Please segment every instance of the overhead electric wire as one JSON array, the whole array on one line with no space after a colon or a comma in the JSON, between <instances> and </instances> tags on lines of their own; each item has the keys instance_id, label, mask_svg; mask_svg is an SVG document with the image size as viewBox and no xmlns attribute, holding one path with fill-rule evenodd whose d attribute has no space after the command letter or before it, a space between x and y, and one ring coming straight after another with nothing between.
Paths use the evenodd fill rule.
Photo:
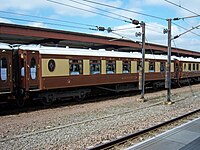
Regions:
<instances>
[{"instance_id":1,"label":"overhead electric wire","mask_svg":"<svg viewBox=\"0 0 200 150\"><path fill-rule=\"evenodd\" d=\"M151 27L145 27L148 29L152 31L157 33L161 34L163 33L158 31L158 30L150 28Z\"/></svg>"},{"instance_id":2,"label":"overhead electric wire","mask_svg":"<svg viewBox=\"0 0 200 150\"><path fill-rule=\"evenodd\" d=\"M135 26L137 27L133 26L135 27L128 27L124 28L114 29L111 31L118 31L129 30L133 29L131 30L138 28L140 28L140 26Z\"/></svg>"},{"instance_id":3,"label":"overhead electric wire","mask_svg":"<svg viewBox=\"0 0 200 150\"><path fill-rule=\"evenodd\" d=\"M129 30L133 30L134 27L129 27L125 28L114 29L111 31L120 31Z\"/></svg>"},{"instance_id":4,"label":"overhead electric wire","mask_svg":"<svg viewBox=\"0 0 200 150\"><path fill-rule=\"evenodd\" d=\"M192 29L187 30L184 32L174 37L173 39L175 39L189 32L190 32L195 29L199 27L200 27L200 23L198 26L194 27L190 28Z\"/></svg>"},{"instance_id":5,"label":"overhead electric wire","mask_svg":"<svg viewBox=\"0 0 200 150\"><path fill-rule=\"evenodd\" d=\"M173 24L185 30L189 30L187 29L186 28L179 25L173 22L172 21ZM198 34L194 32L190 31L191 33L195 35L200 37L200 34ZM198 30L198 27L197 28Z\"/></svg>"},{"instance_id":6,"label":"overhead electric wire","mask_svg":"<svg viewBox=\"0 0 200 150\"><path fill-rule=\"evenodd\" d=\"M185 20L182 20L184 23L191 27L194 27L192 25Z\"/></svg>"},{"instance_id":7,"label":"overhead electric wire","mask_svg":"<svg viewBox=\"0 0 200 150\"><path fill-rule=\"evenodd\" d=\"M56 4L57 4L69 7L80 10L88 12L99 15L109 18L114 19L120 21L132 23L130 21L124 20L119 18L104 14L93 11L78 7L74 6L64 3L59 2L52 0L45 0Z\"/></svg>"},{"instance_id":8,"label":"overhead electric wire","mask_svg":"<svg viewBox=\"0 0 200 150\"><path fill-rule=\"evenodd\" d=\"M188 9L184 7L182 7L182 6L168 0L163 0L171 4L183 9L187 11L196 15L200 15L195 12Z\"/></svg>"},{"instance_id":9,"label":"overhead electric wire","mask_svg":"<svg viewBox=\"0 0 200 150\"><path fill-rule=\"evenodd\" d=\"M91 30L95 30L95 29L83 27L75 26L65 25L53 23L50 23L38 21L33 20L21 19L9 17L0 16L0 18L14 20L24 22L30 22L41 23L45 25L45 24L59 26L73 28L80 29Z\"/></svg>"},{"instance_id":10,"label":"overhead electric wire","mask_svg":"<svg viewBox=\"0 0 200 150\"><path fill-rule=\"evenodd\" d=\"M92 8L105 12L111 14L124 18L128 19L129 20L133 20L130 18L125 16L115 13L109 11L96 7L83 3L80 2L75 0L67 0L78 4L79 4Z\"/></svg>"},{"instance_id":11,"label":"overhead electric wire","mask_svg":"<svg viewBox=\"0 0 200 150\"><path fill-rule=\"evenodd\" d=\"M48 20L61 22L66 23L74 24L86 26L95 27L97 26L93 25L81 23L69 21L64 20L56 19L45 17L38 16L25 14L12 12L4 11L0 11L0 13L4 13L8 14L17 15L28 17L37 18L38 20L38 18L40 19L44 19Z\"/></svg>"},{"instance_id":12,"label":"overhead electric wire","mask_svg":"<svg viewBox=\"0 0 200 150\"><path fill-rule=\"evenodd\" d=\"M115 32L110 32L112 33L119 36L123 39L125 39L135 42L135 41L128 37L127 37Z\"/></svg>"},{"instance_id":13,"label":"overhead electric wire","mask_svg":"<svg viewBox=\"0 0 200 150\"><path fill-rule=\"evenodd\" d=\"M191 13L195 14L195 16L190 16L178 18L174 18L174 20L178 20L182 19L182 20L191 18L200 17L200 14L199 14L184 7L182 7L182 6L168 0L163 0L171 4L183 9Z\"/></svg>"},{"instance_id":14,"label":"overhead electric wire","mask_svg":"<svg viewBox=\"0 0 200 150\"><path fill-rule=\"evenodd\" d=\"M156 16L143 13L135 11L134 11L127 9L122 8L113 6L106 4L98 2L96 2L89 0L81 0L84 1L95 4L108 7L116 9L121 10L128 12L137 14L149 17L158 19L163 20L167 20L164 18Z\"/></svg>"},{"instance_id":15,"label":"overhead electric wire","mask_svg":"<svg viewBox=\"0 0 200 150\"><path fill-rule=\"evenodd\" d=\"M178 20L176 19L180 20L181 19L182 20L192 18L200 17L200 15L195 15L197 16L190 16L178 18L174 18L174 20Z\"/></svg>"},{"instance_id":16,"label":"overhead electric wire","mask_svg":"<svg viewBox=\"0 0 200 150\"><path fill-rule=\"evenodd\" d=\"M165 27L161 27L161 25L153 24L153 25L147 22L145 22L145 25L148 26L155 28L156 27L165 29Z\"/></svg>"}]
</instances>

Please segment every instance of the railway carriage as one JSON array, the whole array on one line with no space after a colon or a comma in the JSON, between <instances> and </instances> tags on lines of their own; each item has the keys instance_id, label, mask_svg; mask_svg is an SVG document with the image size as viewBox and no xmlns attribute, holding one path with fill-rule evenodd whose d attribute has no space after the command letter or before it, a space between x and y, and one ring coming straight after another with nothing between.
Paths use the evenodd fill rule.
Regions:
<instances>
[{"instance_id":1,"label":"railway carriage","mask_svg":"<svg viewBox=\"0 0 200 150\"><path fill-rule=\"evenodd\" d=\"M27 46L20 46L15 48L11 48L5 44L1 47L0 56L1 65L0 66L1 71L0 90L0 94L6 96L9 92L9 97L15 97L20 105L23 105L24 100L28 98L39 99L47 104L59 99L73 98L82 99L95 88L117 92L138 89L139 75L139 70L141 62L141 54L136 52L125 52L107 51L102 49L98 50L84 49L52 47L47 47L31 45ZM185 83L188 79L193 80L200 80L200 60L192 58L181 58L173 56L171 66L172 81ZM154 55L146 54L145 65L145 85L158 88L164 86L165 78L165 72L167 57L164 55Z\"/></svg>"},{"instance_id":2,"label":"railway carriage","mask_svg":"<svg viewBox=\"0 0 200 150\"><path fill-rule=\"evenodd\" d=\"M0 44L0 91L1 99L4 99L4 95L8 96L9 95L12 93L13 93L13 78L12 74L13 76L12 70L13 66L12 62L13 56L13 51L11 47L9 45L5 44Z\"/></svg>"}]
</instances>

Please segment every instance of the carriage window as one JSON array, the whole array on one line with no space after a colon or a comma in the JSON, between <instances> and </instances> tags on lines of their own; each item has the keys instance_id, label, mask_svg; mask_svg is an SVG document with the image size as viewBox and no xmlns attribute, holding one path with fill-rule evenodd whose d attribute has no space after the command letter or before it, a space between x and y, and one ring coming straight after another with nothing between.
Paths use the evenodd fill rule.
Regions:
<instances>
[{"instance_id":1,"label":"carriage window","mask_svg":"<svg viewBox=\"0 0 200 150\"><path fill-rule=\"evenodd\" d=\"M193 70L195 70L195 64L193 64Z\"/></svg>"},{"instance_id":2,"label":"carriage window","mask_svg":"<svg viewBox=\"0 0 200 150\"><path fill-rule=\"evenodd\" d=\"M83 73L83 66L82 68L83 64L83 61L81 60L70 60L70 75L78 75Z\"/></svg>"},{"instance_id":3,"label":"carriage window","mask_svg":"<svg viewBox=\"0 0 200 150\"><path fill-rule=\"evenodd\" d=\"M199 71L199 64L196 64L196 70Z\"/></svg>"},{"instance_id":4,"label":"carriage window","mask_svg":"<svg viewBox=\"0 0 200 150\"><path fill-rule=\"evenodd\" d=\"M30 68L30 75L32 80L35 80L36 78L36 72L37 74L36 69L36 62L35 58L33 58L31 59Z\"/></svg>"},{"instance_id":5,"label":"carriage window","mask_svg":"<svg viewBox=\"0 0 200 150\"><path fill-rule=\"evenodd\" d=\"M184 64L184 70L188 69L187 68L186 64Z\"/></svg>"},{"instance_id":6,"label":"carriage window","mask_svg":"<svg viewBox=\"0 0 200 150\"><path fill-rule=\"evenodd\" d=\"M21 77L24 77L25 73L23 72L25 72L24 65L24 59L22 59L20 60L21 66Z\"/></svg>"},{"instance_id":7,"label":"carriage window","mask_svg":"<svg viewBox=\"0 0 200 150\"><path fill-rule=\"evenodd\" d=\"M116 64L115 66L115 61L107 61L106 64L106 70L107 74L114 74L115 72L115 68Z\"/></svg>"},{"instance_id":8,"label":"carriage window","mask_svg":"<svg viewBox=\"0 0 200 150\"><path fill-rule=\"evenodd\" d=\"M2 81L6 81L7 79L7 67L8 67L6 58L1 58L0 63L0 68L1 76L0 76Z\"/></svg>"},{"instance_id":9,"label":"carriage window","mask_svg":"<svg viewBox=\"0 0 200 150\"><path fill-rule=\"evenodd\" d=\"M160 62L160 72L165 72L166 68L165 62Z\"/></svg>"},{"instance_id":10,"label":"carriage window","mask_svg":"<svg viewBox=\"0 0 200 150\"><path fill-rule=\"evenodd\" d=\"M100 70L101 66L100 60L91 60L90 63L90 74L100 74Z\"/></svg>"},{"instance_id":11,"label":"carriage window","mask_svg":"<svg viewBox=\"0 0 200 150\"><path fill-rule=\"evenodd\" d=\"M149 72L155 72L155 62L149 62Z\"/></svg>"},{"instance_id":12,"label":"carriage window","mask_svg":"<svg viewBox=\"0 0 200 150\"><path fill-rule=\"evenodd\" d=\"M191 70L191 64L189 64L188 69L190 72Z\"/></svg>"},{"instance_id":13,"label":"carriage window","mask_svg":"<svg viewBox=\"0 0 200 150\"><path fill-rule=\"evenodd\" d=\"M131 64L130 66L130 61L123 61L123 73L130 73L130 68Z\"/></svg>"},{"instance_id":14,"label":"carriage window","mask_svg":"<svg viewBox=\"0 0 200 150\"><path fill-rule=\"evenodd\" d=\"M141 61L137 61L137 71L139 72L140 67L142 67L142 62Z\"/></svg>"}]
</instances>

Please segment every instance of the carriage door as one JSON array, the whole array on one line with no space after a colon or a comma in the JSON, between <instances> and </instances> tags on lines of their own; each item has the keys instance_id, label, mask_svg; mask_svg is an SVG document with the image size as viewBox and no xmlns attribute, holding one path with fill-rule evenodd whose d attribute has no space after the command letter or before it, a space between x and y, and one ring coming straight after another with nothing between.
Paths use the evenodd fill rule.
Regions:
<instances>
[{"instance_id":1,"label":"carriage door","mask_svg":"<svg viewBox=\"0 0 200 150\"><path fill-rule=\"evenodd\" d=\"M0 50L0 93L11 93L13 89L12 76L12 51L10 50Z\"/></svg>"},{"instance_id":2,"label":"carriage door","mask_svg":"<svg viewBox=\"0 0 200 150\"><path fill-rule=\"evenodd\" d=\"M39 63L39 52L37 51L27 51L27 85L29 90L34 90L39 89L40 80L39 67L40 66Z\"/></svg>"}]
</instances>

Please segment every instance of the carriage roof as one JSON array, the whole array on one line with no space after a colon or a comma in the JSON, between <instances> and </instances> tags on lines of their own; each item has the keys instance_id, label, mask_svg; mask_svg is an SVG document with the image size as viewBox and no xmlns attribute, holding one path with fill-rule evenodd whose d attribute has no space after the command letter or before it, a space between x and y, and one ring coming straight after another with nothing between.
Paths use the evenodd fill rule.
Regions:
<instances>
[{"instance_id":1,"label":"carriage roof","mask_svg":"<svg viewBox=\"0 0 200 150\"><path fill-rule=\"evenodd\" d=\"M138 52L125 52L111 51L107 51L104 49L95 50L91 49L82 49L65 47L52 47L37 45L22 45L14 48L17 49L30 50L39 51L40 54L59 55L72 55L77 56L75 55L82 56L88 56L107 57L113 57L128 58L142 59L142 54ZM172 55L171 60L176 60L190 62L200 62L200 60L199 58L185 57L181 57L173 56ZM161 55L149 54L145 54L145 59L160 60L167 60L167 55ZM10 45L5 43L0 43L0 48L3 49L11 49Z\"/></svg>"}]
</instances>

